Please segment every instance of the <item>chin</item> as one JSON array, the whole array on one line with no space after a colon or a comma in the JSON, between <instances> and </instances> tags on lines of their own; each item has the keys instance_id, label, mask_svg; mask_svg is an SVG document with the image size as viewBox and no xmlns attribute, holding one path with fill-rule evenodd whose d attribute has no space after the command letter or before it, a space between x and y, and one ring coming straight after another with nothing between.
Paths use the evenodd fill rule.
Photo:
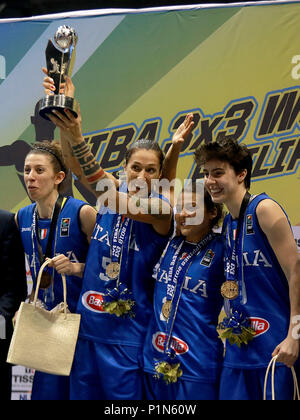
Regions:
<instances>
[{"instance_id":1,"label":"chin","mask_svg":"<svg viewBox=\"0 0 300 420\"><path fill-rule=\"evenodd\" d=\"M192 229L189 227L184 227L186 228L181 228L180 231L181 235L185 237L191 234Z\"/></svg>"},{"instance_id":2,"label":"chin","mask_svg":"<svg viewBox=\"0 0 300 420\"><path fill-rule=\"evenodd\" d=\"M220 204L224 202L224 195L222 194L223 195L219 194L221 195L211 195L211 198L214 203Z\"/></svg>"},{"instance_id":3,"label":"chin","mask_svg":"<svg viewBox=\"0 0 300 420\"><path fill-rule=\"evenodd\" d=\"M27 193L29 197L32 201L36 201L38 198L38 194L33 192L28 192L27 190Z\"/></svg>"}]
</instances>

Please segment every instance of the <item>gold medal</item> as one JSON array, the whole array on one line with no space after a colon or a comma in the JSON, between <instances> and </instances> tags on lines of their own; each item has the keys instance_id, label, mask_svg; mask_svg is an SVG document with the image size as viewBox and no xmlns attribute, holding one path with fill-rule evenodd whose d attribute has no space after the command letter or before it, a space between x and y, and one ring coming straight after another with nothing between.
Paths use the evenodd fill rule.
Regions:
<instances>
[{"instance_id":1,"label":"gold medal","mask_svg":"<svg viewBox=\"0 0 300 420\"><path fill-rule=\"evenodd\" d=\"M166 303L165 301L162 307L162 313L165 319L168 319L169 317L172 305L171 301L167 300Z\"/></svg>"},{"instance_id":2,"label":"gold medal","mask_svg":"<svg viewBox=\"0 0 300 420\"><path fill-rule=\"evenodd\" d=\"M231 300L237 298L239 294L239 287L237 282L235 281L226 281L222 284L221 289L221 293L224 298Z\"/></svg>"},{"instance_id":3,"label":"gold medal","mask_svg":"<svg viewBox=\"0 0 300 420\"><path fill-rule=\"evenodd\" d=\"M120 264L117 262L110 262L106 268L106 275L112 279L116 279L119 275L120 271Z\"/></svg>"}]
</instances>

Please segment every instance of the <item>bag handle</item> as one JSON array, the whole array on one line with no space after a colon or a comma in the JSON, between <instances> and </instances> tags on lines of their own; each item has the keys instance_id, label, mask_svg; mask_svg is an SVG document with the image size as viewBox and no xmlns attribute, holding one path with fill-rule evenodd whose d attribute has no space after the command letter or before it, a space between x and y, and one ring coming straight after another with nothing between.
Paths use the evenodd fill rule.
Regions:
<instances>
[{"instance_id":1,"label":"bag handle","mask_svg":"<svg viewBox=\"0 0 300 420\"><path fill-rule=\"evenodd\" d=\"M264 385L264 392L263 399L266 400L266 393L267 381L270 368L272 367L271 376L272 399L273 400L275 400L275 387L274 382L275 366L278 355L275 355L271 360L267 368L265 376ZM296 400L296 396L298 400L300 400L300 396L297 378L294 367L292 365L291 370L293 376L294 388L294 394L293 399Z\"/></svg>"},{"instance_id":2,"label":"bag handle","mask_svg":"<svg viewBox=\"0 0 300 420\"><path fill-rule=\"evenodd\" d=\"M49 257L42 265L40 268L38 275L36 288L33 303L35 307L36 305L41 279L43 272L44 268L51 262L51 259ZM66 317L67 314L67 295L66 278L64 274L61 274L63 285L64 309L64 313Z\"/></svg>"}]
</instances>

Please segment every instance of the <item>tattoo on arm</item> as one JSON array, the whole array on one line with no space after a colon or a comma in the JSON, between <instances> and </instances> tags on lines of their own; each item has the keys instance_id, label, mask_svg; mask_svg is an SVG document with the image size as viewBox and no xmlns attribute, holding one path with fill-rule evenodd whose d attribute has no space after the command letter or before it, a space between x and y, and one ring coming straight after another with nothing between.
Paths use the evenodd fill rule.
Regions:
<instances>
[{"instance_id":1,"label":"tattoo on arm","mask_svg":"<svg viewBox=\"0 0 300 420\"><path fill-rule=\"evenodd\" d=\"M93 190L96 191L96 187L99 180L105 177L104 171L91 152L88 146L85 141L80 142L82 143L72 146L74 154L78 161L83 171L88 182Z\"/></svg>"}]
</instances>

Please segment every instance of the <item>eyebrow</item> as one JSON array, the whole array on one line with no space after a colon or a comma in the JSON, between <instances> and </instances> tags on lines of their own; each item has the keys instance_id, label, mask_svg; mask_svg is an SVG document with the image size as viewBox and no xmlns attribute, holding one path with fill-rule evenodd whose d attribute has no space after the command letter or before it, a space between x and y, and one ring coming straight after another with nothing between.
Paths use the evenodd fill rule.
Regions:
<instances>
[{"instance_id":1,"label":"eyebrow","mask_svg":"<svg viewBox=\"0 0 300 420\"><path fill-rule=\"evenodd\" d=\"M213 172L219 170L224 170L224 168L222 167L216 167L218 168L214 168L210 171ZM208 172L208 169L205 169L204 167L203 172Z\"/></svg>"},{"instance_id":2,"label":"eyebrow","mask_svg":"<svg viewBox=\"0 0 300 420\"><path fill-rule=\"evenodd\" d=\"M144 165L140 162L138 161L134 161L133 160L132 165L135 164L143 166ZM144 166L149 166L147 167L151 166L155 167L157 164L158 163L149 163Z\"/></svg>"}]
</instances>

